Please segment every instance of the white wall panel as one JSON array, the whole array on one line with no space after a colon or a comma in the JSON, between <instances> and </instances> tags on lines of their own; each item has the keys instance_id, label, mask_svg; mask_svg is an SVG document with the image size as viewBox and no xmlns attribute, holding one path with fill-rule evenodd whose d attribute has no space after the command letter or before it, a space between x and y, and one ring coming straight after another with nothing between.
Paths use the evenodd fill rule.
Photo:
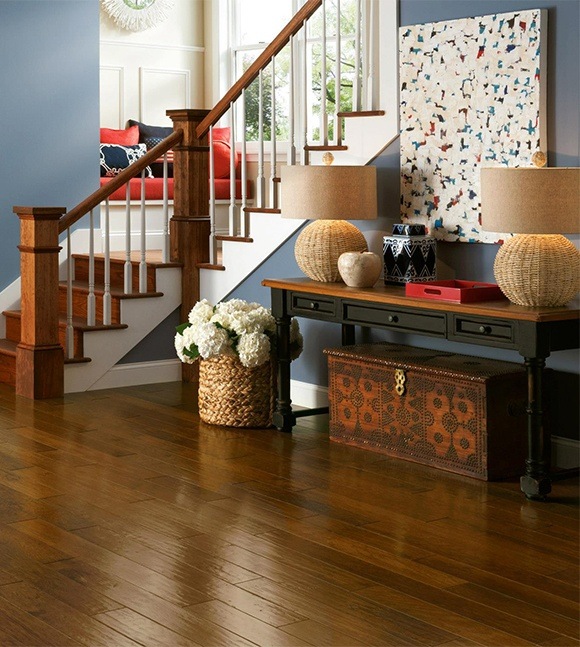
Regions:
<instances>
[{"instance_id":1,"label":"white wall panel","mask_svg":"<svg viewBox=\"0 0 580 647\"><path fill-rule=\"evenodd\" d=\"M139 120L145 123L159 125L166 124L171 126L171 120L165 115L169 105L177 109L191 107L191 75L190 70L145 68L141 67L139 71Z\"/></svg>"},{"instance_id":2,"label":"white wall panel","mask_svg":"<svg viewBox=\"0 0 580 647\"><path fill-rule=\"evenodd\" d=\"M124 127L125 120L124 111L124 68L120 66L101 65L100 70L100 97L106 97L106 100L100 102L100 121L101 127L113 128L118 129Z\"/></svg>"}]
</instances>

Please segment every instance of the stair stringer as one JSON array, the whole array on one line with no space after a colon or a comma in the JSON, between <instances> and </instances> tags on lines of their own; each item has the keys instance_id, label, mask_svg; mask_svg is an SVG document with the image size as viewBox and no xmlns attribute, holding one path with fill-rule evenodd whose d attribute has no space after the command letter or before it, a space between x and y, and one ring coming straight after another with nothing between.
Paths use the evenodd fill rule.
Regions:
<instances>
[{"instance_id":1,"label":"stair stringer","mask_svg":"<svg viewBox=\"0 0 580 647\"><path fill-rule=\"evenodd\" d=\"M91 358L91 362L65 364L64 389L65 393L88 391L133 348L181 304L181 268L156 268L156 277L157 291L164 294L160 297L123 299L120 306L121 322L128 325L128 329L116 330L90 331L84 334L84 356Z\"/></svg>"},{"instance_id":2,"label":"stair stringer","mask_svg":"<svg viewBox=\"0 0 580 647\"><path fill-rule=\"evenodd\" d=\"M221 271L202 268L200 272L200 296L214 304L222 300L302 226L307 220L285 219L278 214L250 213L250 230L253 243L241 243L234 241L222 241L222 248L225 270Z\"/></svg>"}]
</instances>

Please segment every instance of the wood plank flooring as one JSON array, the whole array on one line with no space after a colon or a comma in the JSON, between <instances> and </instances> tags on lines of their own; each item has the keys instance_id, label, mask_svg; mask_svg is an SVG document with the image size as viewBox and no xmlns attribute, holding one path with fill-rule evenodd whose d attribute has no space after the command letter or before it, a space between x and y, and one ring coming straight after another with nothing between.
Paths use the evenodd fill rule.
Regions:
<instances>
[{"instance_id":1,"label":"wood plank flooring","mask_svg":"<svg viewBox=\"0 0 580 647\"><path fill-rule=\"evenodd\" d=\"M199 422L192 385L174 383L68 395L58 400L31 402L0 385L0 646L227 646L482 646L491 647L539 645L547 647L579 645L579 610L578 479L557 482L549 503L527 502L514 481L490 484L329 442L326 417L302 418L292 436L272 430L245 430L214 427Z\"/></svg>"}]
</instances>

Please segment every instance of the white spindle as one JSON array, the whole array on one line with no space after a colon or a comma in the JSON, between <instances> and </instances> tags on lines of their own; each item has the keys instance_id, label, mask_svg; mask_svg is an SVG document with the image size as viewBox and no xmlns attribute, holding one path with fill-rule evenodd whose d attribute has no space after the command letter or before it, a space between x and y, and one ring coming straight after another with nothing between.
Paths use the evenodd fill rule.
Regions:
<instances>
[{"instance_id":1,"label":"white spindle","mask_svg":"<svg viewBox=\"0 0 580 647\"><path fill-rule=\"evenodd\" d=\"M111 325L111 297L110 274L110 218L109 199L107 198L105 202L104 231L104 283L103 306L103 325Z\"/></svg>"},{"instance_id":2,"label":"white spindle","mask_svg":"<svg viewBox=\"0 0 580 647\"><path fill-rule=\"evenodd\" d=\"M162 253L162 259L164 263L168 263L170 260L170 245L169 222L168 191L168 157L166 152L163 157L163 230Z\"/></svg>"},{"instance_id":3,"label":"white spindle","mask_svg":"<svg viewBox=\"0 0 580 647\"><path fill-rule=\"evenodd\" d=\"M361 42L362 0L356 0L355 29L354 38L355 36L355 60L353 84L352 110L356 112L362 110L361 103Z\"/></svg>"},{"instance_id":4,"label":"white spindle","mask_svg":"<svg viewBox=\"0 0 580 647\"><path fill-rule=\"evenodd\" d=\"M146 251L146 220L145 197L145 186L146 170L144 169L141 175L140 213L140 252L139 275L139 293L147 293L147 274Z\"/></svg>"},{"instance_id":5,"label":"white spindle","mask_svg":"<svg viewBox=\"0 0 580 647\"><path fill-rule=\"evenodd\" d=\"M341 7L340 0L336 0L336 51L335 74L335 136L336 144L340 145L342 140L341 125L341 121L338 115L340 111L341 70Z\"/></svg>"},{"instance_id":6,"label":"white spindle","mask_svg":"<svg viewBox=\"0 0 580 647\"><path fill-rule=\"evenodd\" d=\"M327 89L327 34L326 11L326 0L323 0L322 7L322 26L321 49L321 125L320 133L321 144L328 145L328 121L326 95Z\"/></svg>"},{"instance_id":7,"label":"white spindle","mask_svg":"<svg viewBox=\"0 0 580 647\"><path fill-rule=\"evenodd\" d=\"M295 85L296 81L295 76L295 57L296 53L295 48L295 38L294 36L290 38L290 53L289 76L289 144L287 162L290 165L296 165L295 121L296 115L300 112L294 110L295 94Z\"/></svg>"},{"instance_id":8,"label":"white spindle","mask_svg":"<svg viewBox=\"0 0 580 647\"><path fill-rule=\"evenodd\" d=\"M237 232L236 185L236 169L235 146L236 136L234 103L230 103L230 108L230 190L229 221L229 236L235 236Z\"/></svg>"},{"instance_id":9,"label":"white spindle","mask_svg":"<svg viewBox=\"0 0 580 647\"><path fill-rule=\"evenodd\" d=\"M126 206L125 221L125 252L124 275L124 292L128 294L132 293L132 275L131 252L131 223L130 194L130 183L128 182L126 186Z\"/></svg>"},{"instance_id":10,"label":"white spindle","mask_svg":"<svg viewBox=\"0 0 580 647\"><path fill-rule=\"evenodd\" d=\"M209 140L209 205L210 227L210 239L209 260L210 264L217 264L217 258L216 223L215 179L213 137L213 126L210 126L208 138Z\"/></svg>"},{"instance_id":11,"label":"white spindle","mask_svg":"<svg viewBox=\"0 0 580 647\"><path fill-rule=\"evenodd\" d=\"M245 210L247 206L247 158L246 135L246 91L244 87L242 91L239 104L241 131L241 190L241 237L249 237L249 215Z\"/></svg>"},{"instance_id":12,"label":"white spindle","mask_svg":"<svg viewBox=\"0 0 580 647\"><path fill-rule=\"evenodd\" d=\"M276 73L275 58L273 57L271 61L271 82L272 86L271 91L271 159L270 168L271 172L270 177L270 202L271 208L276 209L277 207L277 195L276 180L277 162L276 133Z\"/></svg>"},{"instance_id":13,"label":"white spindle","mask_svg":"<svg viewBox=\"0 0 580 647\"><path fill-rule=\"evenodd\" d=\"M96 322L95 282L95 268L94 245L94 214L92 209L89 214L89 256L88 279L87 312L87 325L94 326Z\"/></svg>"},{"instance_id":14,"label":"white spindle","mask_svg":"<svg viewBox=\"0 0 580 647\"><path fill-rule=\"evenodd\" d=\"M304 21L303 35L304 39L303 54L302 69L303 77L302 82L303 90L302 94L303 98L303 105L302 114L303 124L302 122L303 134L302 150L303 158L303 165L308 165L309 161L309 156L307 148L308 142L308 103L311 85L309 82L308 67L308 30L307 21Z\"/></svg>"},{"instance_id":15,"label":"white spindle","mask_svg":"<svg viewBox=\"0 0 580 647\"><path fill-rule=\"evenodd\" d=\"M375 99L375 87L376 53L376 27L377 23L376 18L376 10L373 1L367 4L367 22L366 31L368 40L367 69L368 69L366 89L366 110L373 110L377 107Z\"/></svg>"},{"instance_id":16,"label":"white spindle","mask_svg":"<svg viewBox=\"0 0 580 647\"><path fill-rule=\"evenodd\" d=\"M66 324L65 355L68 360L74 357L74 339L73 316L73 291L72 287L73 277L72 251L71 244L71 233L70 228L67 231L67 295Z\"/></svg>"},{"instance_id":17,"label":"white spindle","mask_svg":"<svg viewBox=\"0 0 580 647\"><path fill-rule=\"evenodd\" d=\"M264 162L264 133L263 110L264 106L263 87L263 72L261 69L258 76L259 90L259 108L258 141L258 165L257 188L257 200L259 208L265 208L265 185Z\"/></svg>"}]
</instances>

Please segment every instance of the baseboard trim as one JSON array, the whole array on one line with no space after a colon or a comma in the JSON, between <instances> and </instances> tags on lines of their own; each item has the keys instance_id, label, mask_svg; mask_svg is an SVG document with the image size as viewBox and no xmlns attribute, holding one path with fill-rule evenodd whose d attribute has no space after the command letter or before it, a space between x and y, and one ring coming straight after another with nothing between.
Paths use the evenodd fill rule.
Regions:
<instances>
[{"instance_id":1,"label":"baseboard trim","mask_svg":"<svg viewBox=\"0 0 580 647\"><path fill-rule=\"evenodd\" d=\"M292 404L299 407L310 408L315 408L328 406L328 388L314 384L306 383L295 380L291 380L291 396Z\"/></svg>"},{"instance_id":2,"label":"baseboard trim","mask_svg":"<svg viewBox=\"0 0 580 647\"><path fill-rule=\"evenodd\" d=\"M556 436L552 436L552 441L551 445L552 453L552 465L557 468L566 469L576 468L580 466L580 441L572 439Z\"/></svg>"},{"instance_id":3,"label":"baseboard trim","mask_svg":"<svg viewBox=\"0 0 580 647\"><path fill-rule=\"evenodd\" d=\"M143 362L119 364L112 367L107 373L91 386L88 390L97 390L147 384L181 381L182 377L181 362L177 359Z\"/></svg>"}]
</instances>

